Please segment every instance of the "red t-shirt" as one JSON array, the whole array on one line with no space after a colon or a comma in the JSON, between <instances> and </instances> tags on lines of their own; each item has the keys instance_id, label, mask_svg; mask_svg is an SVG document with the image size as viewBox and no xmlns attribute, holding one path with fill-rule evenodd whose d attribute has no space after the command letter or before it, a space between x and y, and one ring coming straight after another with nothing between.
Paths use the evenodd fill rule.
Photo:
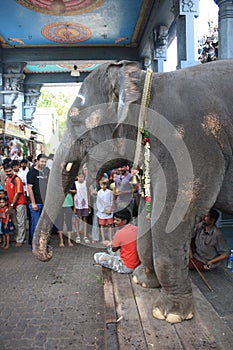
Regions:
<instances>
[{"instance_id":1,"label":"red t-shirt","mask_svg":"<svg viewBox=\"0 0 233 350\"><path fill-rule=\"evenodd\" d=\"M23 184L21 179L16 175L13 175L10 179L8 176L6 183L6 189L9 201L9 204L11 204L16 193L19 193L19 196L17 202L16 201L15 205L27 204L27 202L26 198L24 194Z\"/></svg>"},{"instance_id":2,"label":"red t-shirt","mask_svg":"<svg viewBox=\"0 0 233 350\"><path fill-rule=\"evenodd\" d=\"M0 209L0 217L2 221L2 223L6 223L7 218L8 208L6 205L5 207L1 208Z\"/></svg>"},{"instance_id":3,"label":"red t-shirt","mask_svg":"<svg viewBox=\"0 0 233 350\"><path fill-rule=\"evenodd\" d=\"M113 240L112 245L114 247L121 247L120 250L120 255L125 265L129 268L136 268L140 263L139 257L138 257L136 240L137 238L137 227L131 224L128 224L121 229L117 230Z\"/></svg>"}]
</instances>

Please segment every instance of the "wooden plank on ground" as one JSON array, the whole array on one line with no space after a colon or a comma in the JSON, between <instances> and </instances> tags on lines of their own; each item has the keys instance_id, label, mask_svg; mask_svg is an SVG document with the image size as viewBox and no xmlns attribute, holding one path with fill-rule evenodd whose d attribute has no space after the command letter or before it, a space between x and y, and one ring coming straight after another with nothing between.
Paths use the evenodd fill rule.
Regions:
<instances>
[{"instance_id":1,"label":"wooden plank on ground","mask_svg":"<svg viewBox=\"0 0 233 350\"><path fill-rule=\"evenodd\" d=\"M115 302L113 288L112 279L111 274L112 276L112 271L106 268L102 268L103 281L104 285L104 289L105 309L105 336L106 350L118 350L117 328L116 321L116 315Z\"/></svg>"},{"instance_id":2,"label":"wooden plank on ground","mask_svg":"<svg viewBox=\"0 0 233 350\"><path fill-rule=\"evenodd\" d=\"M112 274L111 270L106 268L102 268L103 281L104 285L104 289L105 307L105 321L107 324L110 323L115 323L116 321L116 313L115 304L113 287L112 283L112 279L111 274Z\"/></svg>"},{"instance_id":3,"label":"wooden plank on ground","mask_svg":"<svg viewBox=\"0 0 233 350\"><path fill-rule=\"evenodd\" d=\"M148 345L148 349L156 349L160 350L181 349L189 350L196 349L211 349L232 350L233 338L232 332L216 312L197 287L193 286L194 293L195 313L195 317L191 320L186 321L173 325L166 322L154 319L152 315L152 307L159 294L159 289L144 289L132 282L132 288L134 292L136 301L144 332Z\"/></svg>"},{"instance_id":4,"label":"wooden plank on ground","mask_svg":"<svg viewBox=\"0 0 233 350\"><path fill-rule=\"evenodd\" d=\"M176 331L182 342L183 348L187 350L194 349L205 349L232 350L233 339L231 330L224 323L216 312L197 287L193 285L193 289L195 308L195 317L191 320L175 325Z\"/></svg>"},{"instance_id":5,"label":"wooden plank on ground","mask_svg":"<svg viewBox=\"0 0 233 350\"><path fill-rule=\"evenodd\" d=\"M114 290L114 294L116 303L116 308L118 320L117 325L117 332L118 336L119 350L143 350L148 349L141 322L136 305L132 288L129 275L125 274L113 273L112 276Z\"/></svg>"},{"instance_id":6,"label":"wooden plank on ground","mask_svg":"<svg viewBox=\"0 0 233 350\"><path fill-rule=\"evenodd\" d=\"M143 329L147 343L148 349L159 350L179 350L183 349L181 341L177 335L175 327L165 321L155 319L152 314L152 310L154 303L160 292L159 289L152 289L142 288L141 286L137 285L131 280L132 288L134 292L139 314L141 319Z\"/></svg>"}]
</instances>

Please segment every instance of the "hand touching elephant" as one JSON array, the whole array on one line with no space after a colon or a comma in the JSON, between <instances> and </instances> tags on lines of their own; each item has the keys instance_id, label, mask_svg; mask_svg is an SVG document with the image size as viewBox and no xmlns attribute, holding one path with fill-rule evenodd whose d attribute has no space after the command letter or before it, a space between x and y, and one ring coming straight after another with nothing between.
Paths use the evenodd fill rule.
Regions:
<instances>
[{"instance_id":1,"label":"hand touching elephant","mask_svg":"<svg viewBox=\"0 0 233 350\"><path fill-rule=\"evenodd\" d=\"M233 203L233 188L232 184L233 110L233 60L225 60L167 73L153 73L148 110L144 111L141 105L146 72L140 69L138 63L125 61L103 65L88 76L82 85L80 92L68 114L67 129L55 157L49 181L45 207L36 230L33 245L33 252L43 261L50 259L53 253L47 248L47 241L52 223L63 200L81 165L86 162L88 166L89 182L91 183L98 173L125 163L133 163L138 129L138 122L140 113L146 116L145 127L150 131L150 183L152 202L151 220L146 219L144 199L141 201L138 219L138 251L142 265L134 271L134 280L145 287L161 287L161 292L153 308L154 317L175 323L193 317L193 306L192 291L188 271L190 236L196 216L206 213L213 205L221 210L232 213ZM144 164L143 148L140 153L139 165Z\"/></svg>"}]
</instances>

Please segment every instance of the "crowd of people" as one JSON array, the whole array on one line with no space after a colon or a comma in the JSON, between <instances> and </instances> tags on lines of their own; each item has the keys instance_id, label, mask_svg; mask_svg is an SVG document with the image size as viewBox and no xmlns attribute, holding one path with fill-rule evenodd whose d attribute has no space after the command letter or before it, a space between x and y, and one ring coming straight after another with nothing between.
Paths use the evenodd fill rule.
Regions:
<instances>
[{"instance_id":1,"label":"crowd of people","mask_svg":"<svg viewBox=\"0 0 233 350\"><path fill-rule=\"evenodd\" d=\"M132 212L133 206L133 199L135 188L130 181L132 176L128 166L127 165L104 174L94 184L87 188L86 180L87 172L85 167L79 172L63 203L56 220L54 227L59 236L59 246L64 248L65 242L63 228L65 223L68 246L72 247L74 242L81 243L81 239L85 243L103 243L107 238L112 240L114 227L113 216L114 211L122 209L126 207ZM0 163L0 209L1 231L0 236L3 248L8 249L12 240L15 240L17 247L20 247L25 241L32 245L34 232L43 208L51 165L51 157L49 158L44 154L39 154L33 163L31 159L13 160L6 158ZM10 221L14 229L10 232L6 232Z\"/></svg>"},{"instance_id":2,"label":"crowd of people","mask_svg":"<svg viewBox=\"0 0 233 350\"><path fill-rule=\"evenodd\" d=\"M11 241L15 241L17 247L21 247L27 240L30 245L32 244L33 235L42 210L44 200L46 191L49 174L49 169L46 165L48 158L45 154L39 154L33 163L32 159L13 160L10 158L5 158L0 165L0 190L1 194L0 231L1 244L4 249L9 249Z\"/></svg>"},{"instance_id":3,"label":"crowd of people","mask_svg":"<svg viewBox=\"0 0 233 350\"><path fill-rule=\"evenodd\" d=\"M131 223L133 218L137 219L138 209L138 200L141 191L140 184L140 171L131 168L126 164L101 175L95 183L88 187L86 182L87 170L84 166L77 176L59 211L53 227L59 238L59 247L64 247L67 241L69 247L73 247L74 243L78 244L82 242L93 244L99 243L106 250L95 254L94 259L96 263L122 273L130 273L140 262L137 251L136 241L137 237L137 225ZM14 240L17 247L22 246L27 241L31 247L36 227L43 208L50 171L52 164L52 158L40 153L33 164L28 158L20 161L7 158L0 165L0 232L1 246L5 249L9 249ZM204 216L200 224L195 227L192 236L192 242L190 250L190 257L189 268L193 270L197 266L199 270L209 270L217 266L219 262L226 259L229 255L229 248L223 234L215 225L218 218L218 212L212 209ZM132 181L133 173L138 181Z\"/></svg>"}]
</instances>

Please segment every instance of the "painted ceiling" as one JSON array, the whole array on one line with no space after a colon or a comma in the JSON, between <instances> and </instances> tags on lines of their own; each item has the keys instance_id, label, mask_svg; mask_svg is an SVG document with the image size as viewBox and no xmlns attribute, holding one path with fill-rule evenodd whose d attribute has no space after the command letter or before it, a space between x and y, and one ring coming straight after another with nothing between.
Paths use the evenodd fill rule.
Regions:
<instances>
[{"instance_id":1,"label":"painted ceiling","mask_svg":"<svg viewBox=\"0 0 233 350\"><path fill-rule=\"evenodd\" d=\"M22 47L29 48L78 47L85 46L94 48L98 46L114 47L118 46L137 47L149 16L151 8L154 2L153 0L0 0L0 43L3 48L15 48ZM31 73L63 72L72 70L72 66L64 64L36 65L28 64L24 72ZM100 64L97 62L78 62L77 65L79 71L90 71L96 68Z\"/></svg>"}]
</instances>

